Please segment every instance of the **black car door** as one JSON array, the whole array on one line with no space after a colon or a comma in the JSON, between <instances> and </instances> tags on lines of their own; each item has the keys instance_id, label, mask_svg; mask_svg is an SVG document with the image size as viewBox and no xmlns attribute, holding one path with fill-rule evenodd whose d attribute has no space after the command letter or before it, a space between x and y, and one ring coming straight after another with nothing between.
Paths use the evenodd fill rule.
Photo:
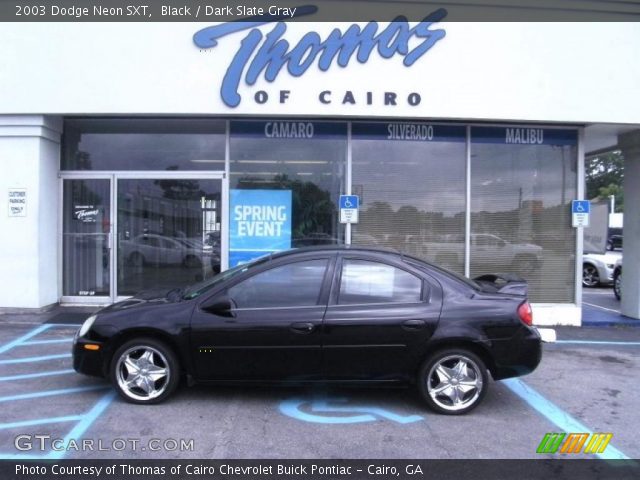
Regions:
<instances>
[{"instance_id":1,"label":"black car door","mask_svg":"<svg viewBox=\"0 0 640 480\"><path fill-rule=\"evenodd\" d=\"M426 350L424 346L437 326L442 304L442 289L437 281L400 260L396 261L390 256L352 256L345 254L338 259L330 301L323 327L323 371L329 379L397 380L412 374Z\"/></svg>"},{"instance_id":2,"label":"black car door","mask_svg":"<svg viewBox=\"0 0 640 480\"><path fill-rule=\"evenodd\" d=\"M326 309L335 258L335 254L320 253L300 259L269 262L252 275L241 278L197 306L192 317L191 334L191 346L195 369L200 380L298 380L319 375L321 364L321 325ZM206 310L207 306L215 305L218 300L230 303L231 311Z\"/></svg>"}]
</instances>

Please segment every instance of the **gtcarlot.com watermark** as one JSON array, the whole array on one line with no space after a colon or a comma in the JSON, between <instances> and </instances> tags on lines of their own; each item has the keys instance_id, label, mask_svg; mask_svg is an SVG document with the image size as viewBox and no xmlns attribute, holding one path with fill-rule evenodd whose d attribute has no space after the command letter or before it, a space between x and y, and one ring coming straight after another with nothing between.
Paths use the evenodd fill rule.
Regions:
<instances>
[{"instance_id":1,"label":"gtcarlot.com watermark","mask_svg":"<svg viewBox=\"0 0 640 480\"><path fill-rule=\"evenodd\" d=\"M169 438L165 439L153 438L144 441L138 438L116 438L108 441L101 439L66 439L44 434L23 434L15 437L14 442L15 448L20 451L75 451L79 452L94 451L155 451L159 452L176 451L183 452L194 451L194 439L177 439Z\"/></svg>"}]
</instances>

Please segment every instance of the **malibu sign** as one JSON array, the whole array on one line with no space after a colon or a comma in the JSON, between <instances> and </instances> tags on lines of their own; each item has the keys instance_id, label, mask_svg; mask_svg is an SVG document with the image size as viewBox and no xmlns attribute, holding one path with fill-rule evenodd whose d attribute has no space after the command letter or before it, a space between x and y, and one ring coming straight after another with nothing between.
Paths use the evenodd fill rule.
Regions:
<instances>
[{"instance_id":1,"label":"malibu sign","mask_svg":"<svg viewBox=\"0 0 640 480\"><path fill-rule=\"evenodd\" d=\"M327 71L336 63L341 67L347 67L353 58L364 65L374 51L385 60L396 55L402 56L404 65L409 68L446 35L445 29L432 29L433 24L442 20L447 14L446 9L438 9L425 17L422 21L411 27L405 16L398 16L384 28L380 28L378 22L370 21L363 27L353 24L343 31L335 27L324 40L316 31L307 32L295 45L291 45L284 37L288 29L283 16L262 16L210 26L196 32L193 37L194 43L201 49L214 48L222 37L240 32L246 32L235 55L225 73L220 90L222 100L228 107L237 107L241 101L239 87L242 80L249 86L254 85L261 75L269 82L273 82L284 69L293 77L301 77L315 62L321 71ZM296 7L294 16L310 15L318 11L316 6ZM386 91L384 97L385 104L395 105L395 94ZM319 96L321 103L330 103L331 91L323 91ZM408 98L409 104L415 106L421 101L418 93L412 93ZM353 92L347 91L341 103L355 103ZM275 22L270 32L265 35L258 27ZM255 97L259 104L267 101L266 91ZM290 91L280 91L280 102L284 103ZM372 103L372 93L367 91L367 103Z\"/></svg>"}]
</instances>

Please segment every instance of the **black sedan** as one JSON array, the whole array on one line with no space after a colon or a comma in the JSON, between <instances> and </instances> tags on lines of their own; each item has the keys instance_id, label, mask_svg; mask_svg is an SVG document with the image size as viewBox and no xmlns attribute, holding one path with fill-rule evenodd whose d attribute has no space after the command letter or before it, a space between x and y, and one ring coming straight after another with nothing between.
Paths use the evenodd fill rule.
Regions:
<instances>
[{"instance_id":1,"label":"black sedan","mask_svg":"<svg viewBox=\"0 0 640 480\"><path fill-rule=\"evenodd\" d=\"M528 374L536 368L541 358L541 338L532 324L531 308L526 299L526 283L513 277L488 275L472 281L412 257L380 249L343 247L314 247L278 253L226 271L205 282L169 292L149 292L109 306L87 320L76 335L73 350L75 370L85 374L109 377L122 398L134 403L158 403L173 393L183 376L191 383L285 382L289 383L330 382L361 382L386 384L415 383L424 401L435 411L447 414L462 414L477 406L488 391L488 371L495 380Z\"/></svg>"}]
</instances>

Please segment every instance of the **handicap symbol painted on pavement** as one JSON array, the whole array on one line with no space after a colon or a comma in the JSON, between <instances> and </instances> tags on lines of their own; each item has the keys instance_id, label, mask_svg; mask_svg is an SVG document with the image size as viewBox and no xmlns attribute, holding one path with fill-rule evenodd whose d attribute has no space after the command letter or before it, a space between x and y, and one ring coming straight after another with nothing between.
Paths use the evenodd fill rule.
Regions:
<instances>
[{"instance_id":1,"label":"handicap symbol painted on pavement","mask_svg":"<svg viewBox=\"0 0 640 480\"><path fill-rule=\"evenodd\" d=\"M380 419L388 420L402 424L406 424L424 420L420 415L401 415L379 407L356 405L347 404L347 398L317 398L313 400L297 398L292 398L282 402L279 407L280 412L295 419L311 423L334 424L350 424L376 421ZM332 413L350 414L352 415L331 415ZM300 408L306 405L306 412Z\"/></svg>"}]
</instances>

